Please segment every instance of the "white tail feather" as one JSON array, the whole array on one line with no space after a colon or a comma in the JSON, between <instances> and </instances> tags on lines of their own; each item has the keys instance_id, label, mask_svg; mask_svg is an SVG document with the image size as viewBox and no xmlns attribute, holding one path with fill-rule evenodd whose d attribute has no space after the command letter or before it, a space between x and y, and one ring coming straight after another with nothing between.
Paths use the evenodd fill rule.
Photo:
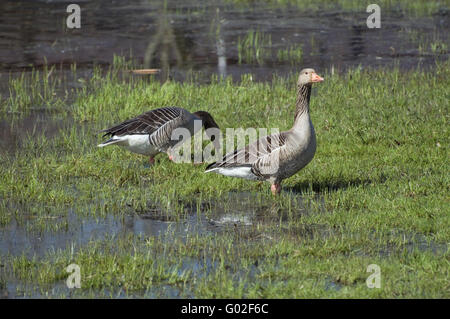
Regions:
<instances>
[{"instance_id":1,"label":"white tail feather","mask_svg":"<svg viewBox=\"0 0 450 319\"><path fill-rule=\"evenodd\" d=\"M118 142L120 142L120 140L119 139L115 139L113 140L111 139L107 141L97 145L99 147L104 147L109 145L114 144Z\"/></svg>"},{"instance_id":2,"label":"white tail feather","mask_svg":"<svg viewBox=\"0 0 450 319\"><path fill-rule=\"evenodd\" d=\"M257 178L251 171L251 167L245 166L241 166L239 167L229 167L225 168L219 167L212 168L206 171L205 172L205 173L209 172L213 172L227 176L234 177L243 178L253 180L257 179Z\"/></svg>"}]
</instances>

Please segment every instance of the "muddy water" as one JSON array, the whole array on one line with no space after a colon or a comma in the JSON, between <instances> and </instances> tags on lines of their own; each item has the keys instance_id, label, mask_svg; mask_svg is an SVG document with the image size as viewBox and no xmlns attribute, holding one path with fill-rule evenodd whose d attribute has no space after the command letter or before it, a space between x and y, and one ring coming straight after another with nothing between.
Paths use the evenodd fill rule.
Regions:
<instances>
[{"instance_id":1,"label":"muddy water","mask_svg":"<svg viewBox=\"0 0 450 319\"><path fill-rule=\"evenodd\" d=\"M367 15L363 1L360 9L352 12L333 9L315 12L295 7L270 6L262 2L248 6L236 6L230 1L167 1L167 9L163 8L162 1L141 0L80 2L82 17L80 29L67 29L65 25L67 1L26 1L6 0L0 2L0 73L19 70L33 66L38 67L46 63L67 67L75 61L80 68L91 68L93 63L107 65L111 63L114 55L131 55L141 64L148 60L148 66L164 68L171 77L182 80L193 71L199 71L206 80L211 74L230 75L238 79L242 73L253 73L255 80L270 80L273 73L284 74L298 71L299 67L307 65L322 70L331 68L344 69L358 65L365 67L391 67L396 65L405 70L417 66L432 66L436 58L445 60L448 56L449 40L447 31L449 27L448 10L443 3L441 10L432 16L411 17L397 11L382 11L382 28L369 30L366 25ZM271 38L271 46L262 47L270 52L262 63L238 63L238 38L244 38L250 29L260 31ZM290 61L281 62L277 57L278 50L285 49L292 45L301 45L303 53L301 60L294 64ZM446 49L438 54L432 54L430 46L434 42L447 43ZM419 50L421 44L425 49Z\"/></svg>"}]
</instances>

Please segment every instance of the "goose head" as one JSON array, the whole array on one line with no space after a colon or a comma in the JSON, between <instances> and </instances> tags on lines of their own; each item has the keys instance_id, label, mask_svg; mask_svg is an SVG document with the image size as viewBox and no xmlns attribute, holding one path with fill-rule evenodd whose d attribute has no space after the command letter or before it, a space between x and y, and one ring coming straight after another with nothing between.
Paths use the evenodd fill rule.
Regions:
<instances>
[{"instance_id":1,"label":"goose head","mask_svg":"<svg viewBox=\"0 0 450 319\"><path fill-rule=\"evenodd\" d=\"M313 83L322 82L324 79L318 75L317 74L314 69L310 68L306 68L302 70L301 71L298 80L298 86L310 85Z\"/></svg>"}]
</instances>

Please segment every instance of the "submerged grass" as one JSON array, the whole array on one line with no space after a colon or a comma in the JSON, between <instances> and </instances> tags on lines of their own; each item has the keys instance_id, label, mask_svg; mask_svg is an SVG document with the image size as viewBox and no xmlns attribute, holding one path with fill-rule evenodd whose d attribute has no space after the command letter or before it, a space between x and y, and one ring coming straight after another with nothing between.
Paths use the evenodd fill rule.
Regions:
<instances>
[{"instance_id":1,"label":"submerged grass","mask_svg":"<svg viewBox=\"0 0 450 319\"><path fill-rule=\"evenodd\" d=\"M244 62L250 64L254 63L263 64L271 55L271 50L272 42L270 34L266 34L258 30L249 30L245 37L241 39L239 36L238 41L238 60L239 64L244 63Z\"/></svg>"},{"instance_id":2,"label":"submerged grass","mask_svg":"<svg viewBox=\"0 0 450 319\"><path fill-rule=\"evenodd\" d=\"M432 33L431 37L427 37L422 34L416 30L410 29L411 28L406 28L402 30L410 41L418 47L418 52L423 55L431 54L435 56L447 54L448 50L448 45L444 39L444 35L436 31Z\"/></svg>"},{"instance_id":3,"label":"submerged grass","mask_svg":"<svg viewBox=\"0 0 450 319\"><path fill-rule=\"evenodd\" d=\"M339 0L335 1L323 0L231 0L229 1L235 4L246 5L255 5L255 3L259 3L270 4L279 7L295 6L301 10L310 11L330 10L332 9L337 10L354 11L365 12L366 7L371 3L358 0ZM441 10L448 10L450 7L450 1L448 0L427 1L419 0L380 0L376 2L380 7L383 12L391 11L416 16L426 16L434 14Z\"/></svg>"},{"instance_id":4,"label":"submerged grass","mask_svg":"<svg viewBox=\"0 0 450 319\"><path fill-rule=\"evenodd\" d=\"M277 58L279 62L289 62L292 64L297 64L301 62L303 54L302 46L300 45L292 45L285 49L279 49L277 52Z\"/></svg>"},{"instance_id":5,"label":"submerged grass","mask_svg":"<svg viewBox=\"0 0 450 319\"><path fill-rule=\"evenodd\" d=\"M292 126L294 110L296 74L287 79L275 77L271 83L253 83L250 76L235 84L229 78L206 84L167 82L163 86L157 80L138 78L122 79L115 70L103 77L98 71L78 93L71 115L76 123L51 139L39 135L29 136L14 154L0 153L0 210L0 227L29 218L20 207L39 207L28 210L34 221L31 231L62 231L64 222L54 230L43 216L62 215L72 208L81 215L101 218L108 215L143 214L157 206L162 219L170 223L182 223L195 206L198 216L214 216L213 200L222 200L230 193L249 192L258 195L252 202L262 215L273 216L248 226L219 227L222 231L194 232L167 240L162 237L124 236L106 240L95 240L84 246L49 252L46 256L1 256L1 279L7 283L12 280L35 285L42 296L56 285L64 285L67 264L76 263L82 268L82 290L70 292L70 296L137 296L179 297L448 297L449 262L447 246L450 238L449 199L448 125L450 93L450 62L437 64L433 71L365 70L358 68L341 74L315 70L326 79L312 91L311 114L317 135L318 147L315 158L304 170L285 181L283 193L277 199L271 196L268 185L203 172L205 165L174 164L161 154L154 166L149 167L145 158L114 147L100 149L95 146L101 141L98 130L156 107L178 105L193 111L200 109L211 111L220 127L277 127L282 131ZM366 287L367 267L370 263L381 266L382 286L379 290ZM297 202L301 197L309 203L307 210ZM233 212L236 206L231 201L228 211ZM68 289L61 288L61 295L69 295Z\"/></svg>"},{"instance_id":6,"label":"submerged grass","mask_svg":"<svg viewBox=\"0 0 450 319\"><path fill-rule=\"evenodd\" d=\"M30 74L22 73L18 76L14 76L10 75L9 84L9 98L2 100L2 105L0 111L11 113L16 113L23 112L31 108L51 108L61 106L64 102L59 95L57 97L56 88L61 86L62 81L61 77L52 77L52 75L55 70L55 66L48 68L46 63L41 71L33 69Z\"/></svg>"}]
</instances>

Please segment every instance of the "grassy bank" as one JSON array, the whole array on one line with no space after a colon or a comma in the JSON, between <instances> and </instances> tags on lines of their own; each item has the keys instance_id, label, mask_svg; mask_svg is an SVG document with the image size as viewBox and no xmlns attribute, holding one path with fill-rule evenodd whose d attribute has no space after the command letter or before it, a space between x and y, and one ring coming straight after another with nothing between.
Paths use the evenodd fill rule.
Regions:
<instances>
[{"instance_id":1,"label":"grassy bank","mask_svg":"<svg viewBox=\"0 0 450 319\"><path fill-rule=\"evenodd\" d=\"M280 197L272 198L268 185L203 173L205 165L173 164L162 154L151 168L146 158L112 147L97 149L96 144L101 141L98 130L152 108L171 105L182 106L192 111L203 109L213 114L220 127L277 127L281 130L289 129L293 122L296 74L287 79L274 78L272 83L255 83L246 75L239 84L227 79L204 85L168 82L163 85L152 79L120 77L117 70L106 75L96 72L78 92L69 112L72 123L52 138L37 134L30 136L12 153L2 152L0 156L0 227L6 228L13 222L33 232L62 232L67 222L65 218L69 210L81 216L99 218L158 212L156 218L177 226L193 215L200 220L204 216L214 217L217 212L213 203L221 202L227 212L236 211L237 201L229 199L229 194L252 194L251 206L259 215L251 225L224 226L170 237L127 235L92 241L74 250L69 247L39 256L1 255L0 286L12 281L34 285L42 296L56 285L63 285L67 275L64 269L70 263L79 264L82 270L82 289L72 292L62 289L61 294L79 296L124 295L222 297L448 297L449 190L448 131L450 88L450 69L448 61L428 72L415 70L403 73L395 69L371 71L356 69L343 74L329 74L323 70L315 70L326 79L314 89L311 104L311 116L317 133L318 147L314 160L301 172L286 180ZM366 284L368 264L377 264L381 267L382 283L381 289L368 289Z\"/></svg>"}]
</instances>

